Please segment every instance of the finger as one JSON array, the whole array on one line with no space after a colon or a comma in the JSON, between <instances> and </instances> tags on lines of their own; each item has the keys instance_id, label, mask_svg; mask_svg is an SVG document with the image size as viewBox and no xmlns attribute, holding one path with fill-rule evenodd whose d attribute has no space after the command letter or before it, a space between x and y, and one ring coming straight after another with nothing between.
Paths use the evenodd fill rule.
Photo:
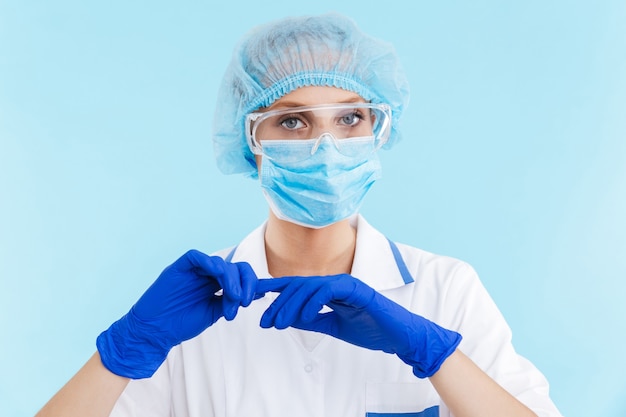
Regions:
<instances>
[{"instance_id":1,"label":"finger","mask_svg":"<svg viewBox=\"0 0 626 417\"><path fill-rule=\"evenodd\" d=\"M274 324L277 329L285 329L301 319L302 308L310 298L312 293L316 292L318 283L305 278L299 286L293 286L293 291L287 292L287 289L281 293L277 299L282 298L282 304L276 314Z\"/></svg>"},{"instance_id":2,"label":"finger","mask_svg":"<svg viewBox=\"0 0 626 417\"><path fill-rule=\"evenodd\" d=\"M222 290L221 301L221 312L227 320L232 320L236 315L239 305L241 297L241 290L238 269L233 264L227 263L220 257L216 256L209 256L197 251L189 251L189 256L191 263L194 267L197 274L217 283Z\"/></svg>"},{"instance_id":3,"label":"finger","mask_svg":"<svg viewBox=\"0 0 626 417\"><path fill-rule=\"evenodd\" d=\"M225 296L231 300L239 302L242 298L242 288L239 270L235 264L226 262L221 258L216 256L217 257L212 257L214 262L222 265L223 274L217 274L213 277L219 282Z\"/></svg>"},{"instance_id":4,"label":"finger","mask_svg":"<svg viewBox=\"0 0 626 417\"><path fill-rule=\"evenodd\" d=\"M303 283L303 278L292 278L285 286L281 286L281 293L264 312L261 318L261 327L267 328L271 327L284 328L277 325L276 321L279 314L285 314L281 312L285 305L289 305L290 298L298 289ZM275 280L273 279L268 281Z\"/></svg>"},{"instance_id":5,"label":"finger","mask_svg":"<svg viewBox=\"0 0 626 417\"><path fill-rule=\"evenodd\" d=\"M222 302L224 316L226 320L230 320L234 319L241 304L242 293L239 270L235 264L229 263L224 263L224 273L221 277L216 277L223 289Z\"/></svg>"},{"instance_id":6,"label":"finger","mask_svg":"<svg viewBox=\"0 0 626 417\"><path fill-rule=\"evenodd\" d=\"M325 305L327 305L334 297L332 283L327 281L318 287L316 291L304 300L304 304L301 310L301 318L303 322L310 322L314 320ZM332 280L332 278L327 278L328 280Z\"/></svg>"},{"instance_id":7,"label":"finger","mask_svg":"<svg viewBox=\"0 0 626 417\"><path fill-rule=\"evenodd\" d=\"M376 297L377 292L372 288L358 279L348 275L340 276L340 282L333 283L336 287L335 291L336 300L340 301L343 305L348 305L356 309L363 309Z\"/></svg>"},{"instance_id":8,"label":"finger","mask_svg":"<svg viewBox=\"0 0 626 417\"><path fill-rule=\"evenodd\" d=\"M295 323L291 326L302 330L313 331L337 337L338 332L337 329L337 314L334 312L329 312L325 313L320 313L316 314L315 318L309 321L305 322L303 321Z\"/></svg>"},{"instance_id":9,"label":"finger","mask_svg":"<svg viewBox=\"0 0 626 417\"><path fill-rule=\"evenodd\" d=\"M285 277L281 278L260 279L257 284L256 290L256 294L263 295L268 292L279 292L283 291L286 287L294 278L292 277Z\"/></svg>"},{"instance_id":10,"label":"finger","mask_svg":"<svg viewBox=\"0 0 626 417\"><path fill-rule=\"evenodd\" d=\"M358 309L365 307L372 299L375 295L375 291L370 287L358 279L348 274L340 274L327 277L328 287L328 294L330 297L323 301L326 303L332 301ZM325 295L320 293L320 296Z\"/></svg>"},{"instance_id":11,"label":"finger","mask_svg":"<svg viewBox=\"0 0 626 417\"><path fill-rule=\"evenodd\" d=\"M222 290L221 303L215 303L214 308L228 320L234 319L241 304L243 293L239 269L235 264L225 262L221 257L215 256L209 256L196 250L188 251L190 263L194 268L197 275L203 276L211 281L215 281ZM251 291L254 293L254 284L252 276L257 279L251 270L246 272L246 285L252 287Z\"/></svg>"},{"instance_id":12,"label":"finger","mask_svg":"<svg viewBox=\"0 0 626 417\"><path fill-rule=\"evenodd\" d=\"M241 305L246 307L250 304L257 294L256 290L258 283L258 279L255 273L252 268L248 263L244 262L239 262L235 264L237 268L239 273L241 286L242 290L242 294Z\"/></svg>"},{"instance_id":13,"label":"finger","mask_svg":"<svg viewBox=\"0 0 626 417\"><path fill-rule=\"evenodd\" d=\"M224 271L223 267L225 263L221 258L207 255L197 250L190 250L181 258L185 259L188 270L195 269L196 274L200 276L211 277L223 275Z\"/></svg>"},{"instance_id":14,"label":"finger","mask_svg":"<svg viewBox=\"0 0 626 417\"><path fill-rule=\"evenodd\" d=\"M298 281L299 286L292 284L281 293L275 302L276 310L274 321L274 326L279 329L287 328L295 323L303 320L302 312L304 307L314 295L318 293L325 284L326 279L321 277L304 278ZM322 302L317 310L313 312L308 319L312 320L323 305Z\"/></svg>"}]
</instances>

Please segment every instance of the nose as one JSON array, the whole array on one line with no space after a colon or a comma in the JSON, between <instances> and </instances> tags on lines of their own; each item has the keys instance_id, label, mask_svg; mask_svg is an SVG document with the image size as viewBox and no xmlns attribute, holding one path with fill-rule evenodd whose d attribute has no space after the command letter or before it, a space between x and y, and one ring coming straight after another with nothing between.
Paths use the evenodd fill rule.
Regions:
<instances>
[{"instance_id":1,"label":"nose","mask_svg":"<svg viewBox=\"0 0 626 417\"><path fill-rule=\"evenodd\" d=\"M341 138L341 131L336 131L337 127L334 122L334 114L327 112L320 112L309 119L310 125L310 131L309 133L311 138L319 138L327 134L332 136L335 138Z\"/></svg>"},{"instance_id":2,"label":"nose","mask_svg":"<svg viewBox=\"0 0 626 417\"><path fill-rule=\"evenodd\" d=\"M314 145L311 150L311 155L315 154L317 151L320 145L324 140L328 140L332 142L334 146L338 149L338 145L336 137L331 133L329 132L323 132L317 139Z\"/></svg>"}]
</instances>

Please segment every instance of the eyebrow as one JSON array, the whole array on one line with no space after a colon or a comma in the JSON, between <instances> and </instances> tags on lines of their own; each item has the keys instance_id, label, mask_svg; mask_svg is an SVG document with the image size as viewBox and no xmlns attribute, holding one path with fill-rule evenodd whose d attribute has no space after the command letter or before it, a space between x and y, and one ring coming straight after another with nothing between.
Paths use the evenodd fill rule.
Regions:
<instances>
[{"instance_id":1,"label":"eyebrow","mask_svg":"<svg viewBox=\"0 0 626 417\"><path fill-rule=\"evenodd\" d=\"M271 110L283 108L298 107L310 106L312 104L306 104L301 102L295 101L291 101L287 100L278 102L275 106L273 105L266 108L267 110ZM353 97L342 100L334 101L331 103L322 103L325 104L335 104L358 103L367 103L362 97L358 96Z\"/></svg>"}]
</instances>

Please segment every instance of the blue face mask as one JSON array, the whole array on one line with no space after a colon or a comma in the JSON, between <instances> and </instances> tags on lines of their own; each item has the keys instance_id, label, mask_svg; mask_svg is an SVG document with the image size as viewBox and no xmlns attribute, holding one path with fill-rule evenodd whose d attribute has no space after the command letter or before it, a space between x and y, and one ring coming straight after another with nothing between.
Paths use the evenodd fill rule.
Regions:
<instances>
[{"instance_id":1,"label":"blue face mask","mask_svg":"<svg viewBox=\"0 0 626 417\"><path fill-rule=\"evenodd\" d=\"M347 218L358 211L365 195L372 185L381 175L381 166L375 149L373 137L362 137L336 140L328 133L317 139L303 140L262 140L263 156L260 178L264 194L274 214L280 219L311 228L321 228Z\"/></svg>"}]
</instances>

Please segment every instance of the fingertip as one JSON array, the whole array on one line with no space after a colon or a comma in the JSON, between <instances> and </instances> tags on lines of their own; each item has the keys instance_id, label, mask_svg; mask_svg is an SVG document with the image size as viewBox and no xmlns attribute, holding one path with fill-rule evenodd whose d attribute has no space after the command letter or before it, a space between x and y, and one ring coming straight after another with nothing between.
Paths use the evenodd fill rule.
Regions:
<instances>
[{"instance_id":1,"label":"fingertip","mask_svg":"<svg viewBox=\"0 0 626 417\"><path fill-rule=\"evenodd\" d=\"M268 318L267 318L265 314L263 315L262 316L260 322L260 327L263 328L271 328L272 326L271 320Z\"/></svg>"},{"instance_id":2,"label":"fingertip","mask_svg":"<svg viewBox=\"0 0 626 417\"><path fill-rule=\"evenodd\" d=\"M261 322L260 320L261 327L266 328L270 328L275 326L276 315L275 311L276 309L275 307L272 303L264 312L261 317Z\"/></svg>"},{"instance_id":3,"label":"fingertip","mask_svg":"<svg viewBox=\"0 0 626 417\"><path fill-rule=\"evenodd\" d=\"M256 288L255 290L257 294L264 294L270 291L269 287L268 289L267 281L270 281L266 279L259 279L259 281L257 283Z\"/></svg>"},{"instance_id":4,"label":"fingertip","mask_svg":"<svg viewBox=\"0 0 626 417\"><path fill-rule=\"evenodd\" d=\"M206 256L207 269L214 274L225 275L225 270L226 262L222 258L218 256Z\"/></svg>"},{"instance_id":5,"label":"fingertip","mask_svg":"<svg viewBox=\"0 0 626 417\"><path fill-rule=\"evenodd\" d=\"M283 309L280 310L276 316L275 320L274 321L274 327L281 330L287 328L291 325L293 320L292 320L290 315Z\"/></svg>"},{"instance_id":6,"label":"fingertip","mask_svg":"<svg viewBox=\"0 0 626 417\"><path fill-rule=\"evenodd\" d=\"M256 279L256 274L249 263L245 262L237 262L232 265L235 265L238 269L241 274L245 276L254 276Z\"/></svg>"},{"instance_id":7,"label":"fingertip","mask_svg":"<svg viewBox=\"0 0 626 417\"><path fill-rule=\"evenodd\" d=\"M233 305L225 306L223 312L224 318L228 321L232 321L236 317L238 310L238 305L234 304L236 305Z\"/></svg>"},{"instance_id":8,"label":"fingertip","mask_svg":"<svg viewBox=\"0 0 626 417\"><path fill-rule=\"evenodd\" d=\"M285 277L279 278L263 278L258 280L256 291L259 293L276 292L282 292L293 280L293 278Z\"/></svg>"},{"instance_id":9,"label":"fingertip","mask_svg":"<svg viewBox=\"0 0 626 417\"><path fill-rule=\"evenodd\" d=\"M224 272L221 278L221 284L224 291L225 296L233 301L237 301L237 304L240 304L244 294L243 293L242 284L238 267L234 264L230 263L224 263Z\"/></svg>"},{"instance_id":10,"label":"fingertip","mask_svg":"<svg viewBox=\"0 0 626 417\"><path fill-rule=\"evenodd\" d=\"M239 272L240 277L242 298L241 301L241 305L245 307L249 306L255 298L257 294L256 291L258 284L258 279L256 274L248 263L244 262L240 262L235 264Z\"/></svg>"},{"instance_id":11,"label":"fingertip","mask_svg":"<svg viewBox=\"0 0 626 417\"><path fill-rule=\"evenodd\" d=\"M200 275L211 276L222 276L224 273L224 260L217 256L210 256L198 250L190 249L185 255L188 260L190 265L194 268L196 268Z\"/></svg>"}]
</instances>

